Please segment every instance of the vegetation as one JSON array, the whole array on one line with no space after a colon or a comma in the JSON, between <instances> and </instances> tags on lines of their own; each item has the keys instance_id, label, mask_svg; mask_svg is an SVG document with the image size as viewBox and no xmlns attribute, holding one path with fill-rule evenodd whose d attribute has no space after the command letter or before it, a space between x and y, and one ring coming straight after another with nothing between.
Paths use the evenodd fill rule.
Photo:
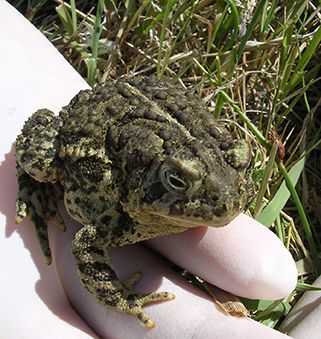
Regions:
<instances>
[{"instance_id":1,"label":"vegetation","mask_svg":"<svg viewBox=\"0 0 321 339\"><path fill-rule=\"evenodd\" d=\"M309 284L321 271L320 250L321 201L320 110L320 79L321 1L259 0L244 1L220 0L215 1L205 0L135 0L129 1L105 0L87 1L81 0L68 2L39 0L24 1L12 0L11 3L42 31L91 86L127 73L138 74L155 74L160 78L167 76L196 92L207 102L215 117L228 120L240 125L253 148L253 168L252 175L258 192L249 209L249 213L276 233L297 261L299 276L298 292L309 288ZM254 318L275 328L300 295L295 293L285 300L272 303L244 301L251 308Z\"/></svg>"}]
</instances>

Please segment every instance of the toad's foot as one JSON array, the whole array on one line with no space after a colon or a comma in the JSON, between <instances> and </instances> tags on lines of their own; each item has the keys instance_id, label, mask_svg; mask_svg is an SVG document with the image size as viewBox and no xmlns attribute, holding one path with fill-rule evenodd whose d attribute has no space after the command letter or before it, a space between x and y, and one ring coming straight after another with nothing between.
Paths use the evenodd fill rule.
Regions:
<instances>
[{"instance_id":1,"label":"toad's foot","mask_svg":"<svg viewBox=\"0 0 321 339\"><path fill-rule=\"evenodd\" d=\"M132 315L138 319L142 323L143 323L146 328L151 329L155 326L154 322L151 319L145 312L143 309L144 305L156 302L172 300L176 297L172 294L167 292L159 292L147 294L138 294L129 292L124 299L119 302L119 311Z\"/></svg>"},{"instance_id":2,"label":"toad's foot","mask_svg":"<svg viewBox=\"0 0 321 339\"><path fill-rule=\"evenodd\" d=\"M150 318L144 311L142 307L147 304L160 301L166 301L175 299L175 296L173 294L166 292L159 292L155 293L147 294L142 294L128 293L127 299L131 300L129 304L135 303L137 306L130 308L129 312L127 311L123 311L134 316L138 318L147 328L152 329L155 325L153 321ZM127 279L123 281L124 287L125 285L128 291L132 291L134 287L140 280L142 276L141 272L136 272Z\"/></svg>"},{"instance_id":3,"label":"toad's foot","mask_svg":"<svg viewBox=\"0 0 321 339\"><path fill-rule=\"evenodd\" d=\"M149 329L155 327L154 323L144 311L143 306L154 302L172 300L175 298L173 294L166 292L159 292L147 294L139 294L133 291L134 286L141 278L141 273L136 273L124 281L119 280L111 266L109 258L105 256L105 252L103 249L107 242L98 229L91 225L86 225L76 233L73 243L72 249L76 261L78 274L83 285L95 298L98 302L114 311L131 315L135 317Z\"/></svg>"}]
</instances>

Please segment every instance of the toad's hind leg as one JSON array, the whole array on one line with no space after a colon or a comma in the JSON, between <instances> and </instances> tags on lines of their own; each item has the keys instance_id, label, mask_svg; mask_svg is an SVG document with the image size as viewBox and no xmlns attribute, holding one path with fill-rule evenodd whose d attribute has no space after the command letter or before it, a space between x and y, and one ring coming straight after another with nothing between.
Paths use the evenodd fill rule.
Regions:
<instances>
[{"instance_id":1,"label":"toad's hind leg","mask_svg":"<svg viewBox=\"0 0 321 339\"><path fill-rule=\"evenodd\" d=\"M83 285L95 298L98 302L114 311L131 315L135 317L148 328L154 328L154 323L144 311L143 305L155 302L174 299L174 295L167 292L159 292L147 294L140 294L133 291L134 286L140 278L140 273L136 273L132 276L124 281L120 281L117 277L111 265L109 258L105 256L104 247L109 245L108 240L112 239L112 229L110 234L105 234L99 229L91 225L87 225L77 232L73 242L73 253L75 257L77 266L77 270Z\"/></svg>"}]
</instances>

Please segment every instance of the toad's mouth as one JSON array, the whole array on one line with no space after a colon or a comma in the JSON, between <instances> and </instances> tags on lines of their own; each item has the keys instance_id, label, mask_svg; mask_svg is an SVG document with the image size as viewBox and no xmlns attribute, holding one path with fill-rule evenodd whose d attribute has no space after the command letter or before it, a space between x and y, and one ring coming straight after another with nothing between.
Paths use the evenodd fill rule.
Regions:
<instances>
[{"instance_id":1,"label":"toad's mouth","mask_svg":"<svg viewBox=\"0 0 321 339\"><path fill-rule=\"evenodd\" d=\"M168 213L161 211L149 210L148 213L165 219L178 226L182 226L187 228L191 228L199 226L214 227L221 227L226 225L234 219L241 211L234 211L224 215L218 216L214 214L210 216L206 217L195 216L191 215L186 215L182 214L180 215L176 215Z\"/></svg>"}]
</instances>

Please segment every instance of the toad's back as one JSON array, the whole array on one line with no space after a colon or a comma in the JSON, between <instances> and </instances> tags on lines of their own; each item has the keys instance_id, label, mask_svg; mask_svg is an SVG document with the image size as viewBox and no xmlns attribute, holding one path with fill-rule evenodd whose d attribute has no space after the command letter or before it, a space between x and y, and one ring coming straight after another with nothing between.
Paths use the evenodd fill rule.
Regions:
<instances>
[{"instance_id":1,"label":"toad's back","mask_svg":"<svg viewBox=\"0 0 321 339\"><path fill-rule=\"evenodd\" d=\"M125 78L117 81L109 81L103 86L99 86L94 90L81 91L60 113L63 123L61 134L62 147L79 144L82 139L81 145L85 142L94 149L105 147L107 152L117 152L125 145L127 140L134 135L143 142L147 134L142 133L142 129L151 131L163 140L163 148L165 152L174 151L177 145L181 145L196 139L206 143L215 149L223 143L226 149L229 141L233 141L229 133L217 123L208 110L197 96L189 92L182 87L165 81L161 81L153 77L143 77L130 79ZM139 128L143 135L135 135Z\"/></svg>"}]
</instances>

